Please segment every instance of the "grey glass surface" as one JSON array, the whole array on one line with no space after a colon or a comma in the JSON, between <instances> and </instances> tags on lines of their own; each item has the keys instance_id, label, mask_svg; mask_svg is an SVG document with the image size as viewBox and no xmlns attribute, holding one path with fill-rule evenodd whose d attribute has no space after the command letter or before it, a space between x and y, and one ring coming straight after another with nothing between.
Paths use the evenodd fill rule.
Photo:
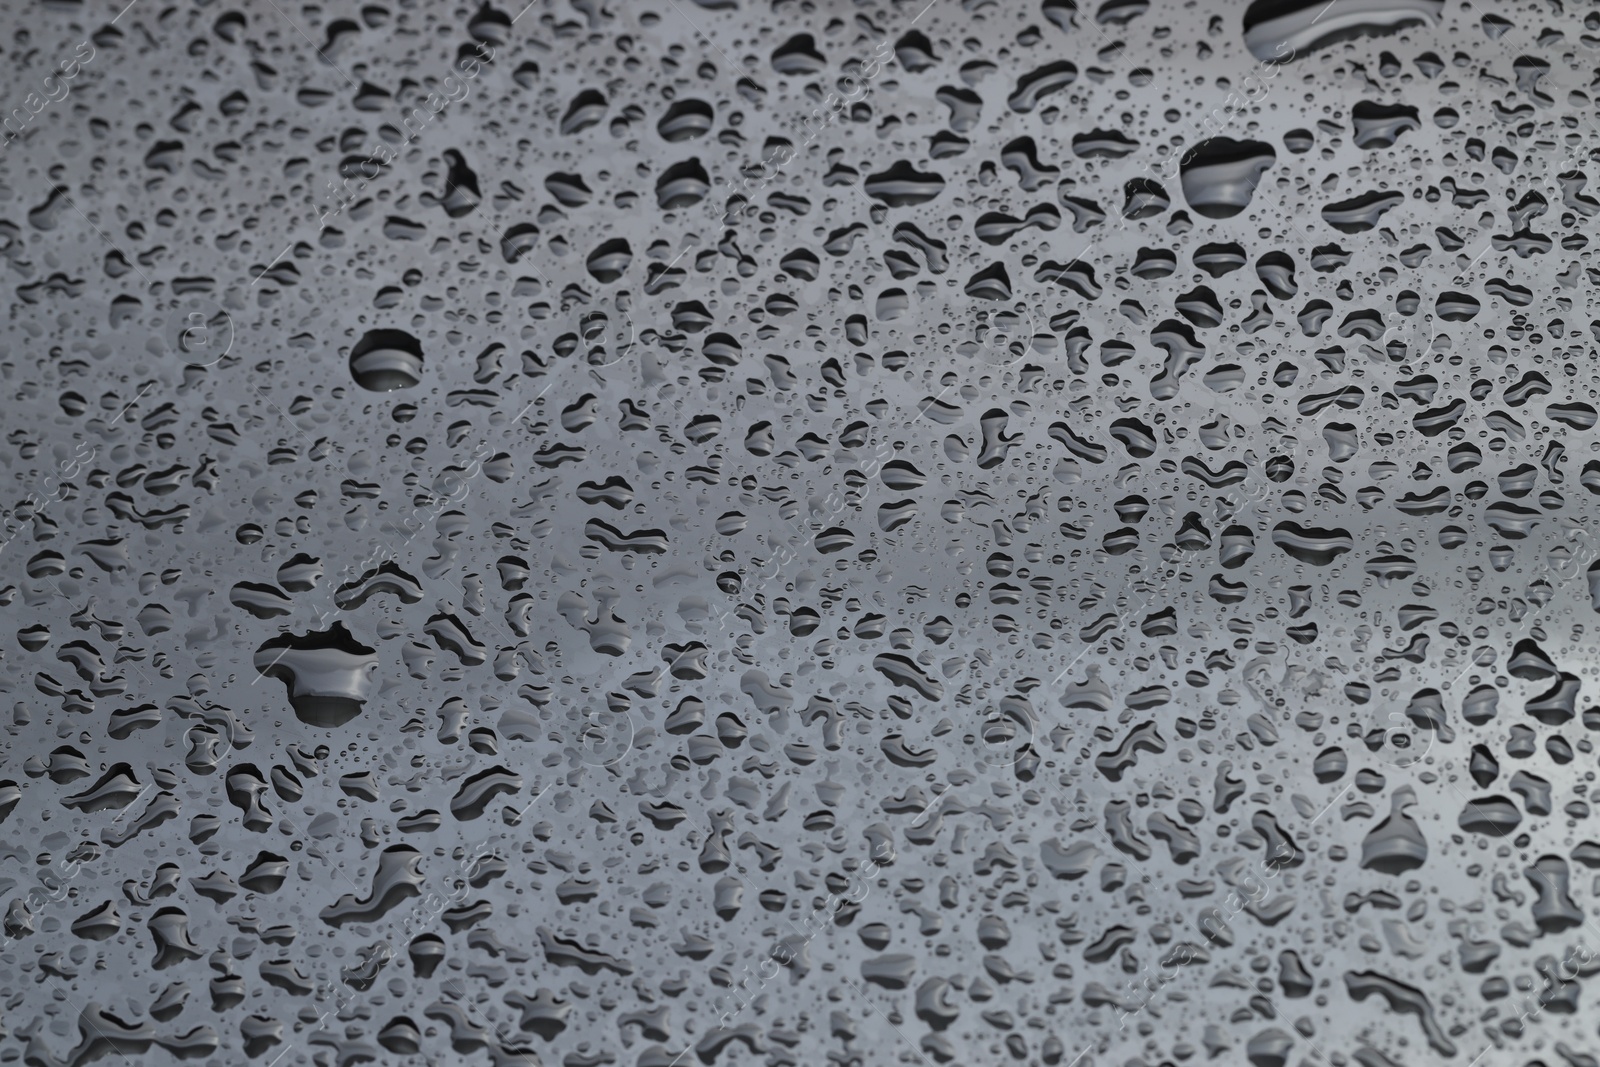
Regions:
<instances>
[{"instance_id":1,"label":"grey glass surface","mask_svg":"<svg viewBox=\"0 0 1600 1067\"><path fill-rule=\"evenodd\" d=\"M1223 7L1146 0L904 3L541 0L517 6L81 1L7 7L0 238L6 268L0 673L8 708L0 769L0 1064L677 1064L1416 1065L1596 1067L1600 1037L1582 986L1599 968L1600 835L1591 812L1600 591L1594 238L1600 12L1594 5L1262 0Z\"/></svg>"}]
</instances>

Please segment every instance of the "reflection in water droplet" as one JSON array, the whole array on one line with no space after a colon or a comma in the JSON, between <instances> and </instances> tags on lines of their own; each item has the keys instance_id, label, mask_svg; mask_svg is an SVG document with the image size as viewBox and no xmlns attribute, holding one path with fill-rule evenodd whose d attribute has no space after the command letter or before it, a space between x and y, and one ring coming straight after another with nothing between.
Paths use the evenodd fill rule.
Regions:
<instances>
[{"instance_id":1,"label":"reflection in water droplet","mask_svg":"<svg viewBox=\"0 0 1600 1067\"><path fill-rule=\"evenodd\" d=\"M351 351L349 359L350 371L357 384L367 390L381 392L412 388L420 384L423 367L423 355L420 343L410 334L400 330L380 329L367 331Z\"/></svg>"}]
</instances>

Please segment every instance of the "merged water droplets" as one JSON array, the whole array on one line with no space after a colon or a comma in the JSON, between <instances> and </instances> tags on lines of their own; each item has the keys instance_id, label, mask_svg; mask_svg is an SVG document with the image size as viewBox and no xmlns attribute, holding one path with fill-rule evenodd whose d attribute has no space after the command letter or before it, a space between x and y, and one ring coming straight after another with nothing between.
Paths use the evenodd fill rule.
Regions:
<instances>
[{"instance_id":1,"label":"merged water droplets","mask_svg":"<svg viewBox=\"0 0 1600 1067\"><path fill-rule=\"evenodd\" d=\"M264 642L256 652L253 664L263 676L280 679L287 689L290 703L303 721L321 726L341 726L361 712L379 665L374 649L363 645L339 622L329 630L298 635L289 634Z\"/></svg>"}]
</instances>

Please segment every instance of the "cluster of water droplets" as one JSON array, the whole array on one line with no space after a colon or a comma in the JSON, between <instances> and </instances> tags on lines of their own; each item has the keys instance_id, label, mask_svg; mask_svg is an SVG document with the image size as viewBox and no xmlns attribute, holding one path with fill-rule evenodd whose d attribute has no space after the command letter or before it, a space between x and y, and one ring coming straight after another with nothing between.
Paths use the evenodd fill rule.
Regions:
<instances>
[{"instance_id":1,"label":"cluster of water droplets","mask_svg":"<svg viewBox=\"0 0 1600 1067\"><path fill-rule=\"evenodd\" d=\"M1599 13L1553 5L1265 0L1225 13L1136 1L826 5L715 0L635 6L540 0L528 7L159 5L47 5L9 35L0 249L13 282L0 366L8 401L0 675L11 704L0 769L0 1062L73 1067L116 1053L208 1063L928 1063L1525 1063L1594 1065L1584 982L1598 967L1584 870L1600 868L1590 791L1600 577L1593 239Z\"/></svg>"}]
</instances>

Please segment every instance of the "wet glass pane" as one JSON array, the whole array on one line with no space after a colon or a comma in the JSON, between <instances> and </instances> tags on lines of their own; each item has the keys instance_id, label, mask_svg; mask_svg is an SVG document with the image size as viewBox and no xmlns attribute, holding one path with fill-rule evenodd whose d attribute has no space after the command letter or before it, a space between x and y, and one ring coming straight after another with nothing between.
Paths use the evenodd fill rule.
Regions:
<instances>
[{"instance_id":1,"label":"wet glass pane","mask_svg":"<svg viewBox=\"0 0 1600 1067\"><path fill-rule=\"evenodd\" d=\"M1594 1067L1600 835L1592 816L1600 595L1595 283L1600 9L1573 3L974 0L536 0L532 5L50 0L10 5L0 68L4 413L0 503L0 1065L480 1063L497 1067L917 1064Z\"/></svg>"}]
</instances>

